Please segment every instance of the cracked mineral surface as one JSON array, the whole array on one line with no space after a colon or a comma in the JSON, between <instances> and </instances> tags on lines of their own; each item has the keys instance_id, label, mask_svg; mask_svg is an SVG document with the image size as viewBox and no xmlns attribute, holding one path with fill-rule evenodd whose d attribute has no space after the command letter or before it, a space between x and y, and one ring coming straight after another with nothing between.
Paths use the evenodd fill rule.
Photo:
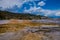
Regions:
<instances>
[{"instance_id":1,"label":"cracked mineral surface","mask_svg":"<svg viewBox=\"0 0 60 40\"><path fill-rule=\"evenodd\" d=\"M59 29L58 28L47 28L47 30L45 29L45 31L44 31L44 28L39 28L39 27L27 27L23 29L16 32L6 32L6 33L2 33L2 34L0 34L0 40L60 40L60 28ZM48 30L48 31L47 31Z\"/></svg>"},{"instance_id":2,"label":"cracked mineral surface","mask_svg":"<svg viewBox=\"0 0 60 40\"><path fill-rule=\"evenodd\" d=\"M52 22L52 21L49 21L48 22L43 20L38 20L36 21L36 20L32 20L32 21L30 20L27 21L27 20L10 20L10 21L9 20L5 20L5 21L4 20L0 22L0 40L60 40L60 21L58 22L57 20L55 24L55 21ZM52 25L53 27L51 27ZM59 27L57 27L58 25ZM7 22L7 23L6 22ZM6 23L6 24L5 24ZM59 25L58 24L59 24ZM50 27L49 27L50 26Z\"/></svg>"}]
</instances>

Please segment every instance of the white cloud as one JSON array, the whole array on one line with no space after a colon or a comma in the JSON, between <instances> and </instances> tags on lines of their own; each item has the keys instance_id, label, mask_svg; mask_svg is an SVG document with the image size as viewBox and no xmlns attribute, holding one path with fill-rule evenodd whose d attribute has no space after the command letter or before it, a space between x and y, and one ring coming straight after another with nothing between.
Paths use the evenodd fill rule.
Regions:
<instances>
[{"instance_id":1,"label":"white cloud","mask_svg":"<svg viewBox=\"0 0 60 40\"><path fill-rule=\"evenodd\" d=\"M33 6L35 7L31 7L29 10L25 9L24 12L31 13L39 12L37 14L37 15L43 13L45 17L46 16L54 16L52 15L56 16L60 16L60 10L54 10L42 9L44 8Z\"/></svg>"},{"instance_id":2,"label":"white cloud","mask_svg":"<svg viewBox=\"0 0 60 40\"><path fill-rule=\"evenodd\" d=\"M54 11L50 10L46 10L40 7L33 6L35 7L30 7L30 9L29 10L25 9L24 12L32 13L34 12L45 13L43 14L48 15L54 13Z\"/></svg>"},{"instance_id":3,"label":"white cloud","mask_svg":"<svg viewBox=\"0 0 60 40\"><path fill-rule=\"evenodd\" d=\"M2 9L11 8L16 5L19 7L22 5L22 1L16 0L1 0L0 3L0 7L2 7Z\"/></svg>"},{"instance_id":4,"label":"white cloud","mask_svg":"<svg viewBox=\"0 0 60 40\"><path fill-rule=\"evenodd\" d=\"M43 6L46 4L44 1L42 1L38 3L38 5Z\"/></svg>"},{"instance_id":5,"label":"white cloud","mask_svg":"<svg viewBox=\"0 0 60 40\"><path fill-rule=\"evenodd\" d=\"M57 11L59 12L55 12L57 13L54 15L59 16L60 16L60 11Z\"/></svg>"},{"instance_id":6,"label":"white cloud","mask_svg":"<svg viewBox=\"0 0 60 40\"><path fill-rule=\"evenodd\" d=\"M27 9L24 10L24 12L31 13L39 12L36 14L38 15L42 13L45 15L43 16L60 16L60 10L52 10L44 9L40 7L36 7L36 5L33 6L35 7L29 7L31 8L27 10ZM43 6L47 3L43 2L47 0L45 0L40 2L39 1L38 5Z\"/></svg>"},{"instance_id":7,"label":"white cloud","mask_svg":"<svg viewBox=\"0 0 60 40\"><path fill-rule=\"evenodd\" d=\"M25 9L24 12L29 13L36 12L40 10L42 8L40 7L37 8L35 5L34 7L30 7L30 9L29 10Z\"/></svg>"},{"instance_id":8,"label":"white cloud","mask_svg":"<svg viewBox=\"0 0 60 40\"><path fill-rule=\"evenodd\" d=\"M36 7L36 4L33 2L34 3L34 7L32 7L30 6L30 9L29 10L27 10L26 7L24 11L25 13L42 12L44 11L45 12L45 10L40 7ZM38 5L43 6L45 5L45 2L44 1L39 2ZM37 0L34 0L37 1ZM31 4L30 4L31 5Z\"/></svg>"},{"instance_id":9,"label":"white cloud","mask_svg":"<svg viewBox=\"0 0 60 40\"><path fill-rule=\"evenodd\" d=\"M23 0L26 1L40 1L38 0Z\"/></svg>"},{"instance_id":10,"label":"white cloud","mask_svg":"<svg viewBox=\"0 0 60 40\"><path fill-rule=\"evenodd\" d=\"M24 4L26 2L30 1L35 2L33 1L40 1L38 0L0 0L0 8L3 10L7 9L12 8L16 5L17 7L21 7L23 3ZM36 7L36 4L34 3L34 7L29 7L31 8L27 10L26 7L24 11L24 12L31 13L36 12L40 12L38 13L37 14L43 13L45 16L52 16L50 15L60 16L60 10L50 10L44 9L40 7ZM44 1L42 1L38 3L38 5L43 6L46 4ZM30 5L32 5L31 3Z\"/></svg>"},{"instance_id":11,"label":"white cloud","mask_svg":"<svg viewBox=\"0 0 60 40\"><path fill-rule=\"evenodd\" d=\"M21 7L23 3L24 5L25 2L32 1L39 1L37 0L0 0L0 6L2 10L9 8L13 8L16 4L17 7Z\"/></svg>"},{"instance_id":12,"label":"white cloud","mask_svg":"<svg viewBox=\"0 0 60 40\"><path fill-rule=\"evenodd\" d=\"M49 16L54 15L55 11L53 10L41 9L44 10L40 12L44 13L45 16Z\"/></svg>"}]
</instances>

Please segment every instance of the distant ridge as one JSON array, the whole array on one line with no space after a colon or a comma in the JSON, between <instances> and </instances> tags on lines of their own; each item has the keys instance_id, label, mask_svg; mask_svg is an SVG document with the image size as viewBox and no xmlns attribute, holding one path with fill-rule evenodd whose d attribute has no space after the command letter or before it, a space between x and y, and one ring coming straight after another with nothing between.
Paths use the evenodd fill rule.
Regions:
<instances>
[{"instance_id":1,"label":"distant ridge","mask_svg":"<svg viewBox=\"0 0 60 40\"><path fill-rule=\"evenodd\" d=\"M9 19L22 19L27 20L38 19L46 19L49 18L44 16L38 15L36 15L28 13L14 13L6 11L0 11L0 20Z\"/></svg>"}]
</instances>

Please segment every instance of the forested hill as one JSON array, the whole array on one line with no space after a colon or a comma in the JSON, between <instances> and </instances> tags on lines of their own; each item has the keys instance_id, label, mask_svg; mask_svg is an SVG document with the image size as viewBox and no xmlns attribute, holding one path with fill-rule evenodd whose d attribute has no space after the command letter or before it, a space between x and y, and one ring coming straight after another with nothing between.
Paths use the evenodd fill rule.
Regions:
<instances>
[{"instance_id":1,"label":"forested hill","mask_svg":"<svg viewBox=\"0 0 60 40\"><path fill-rule=\"evenodd\" d=\"M38 15L37 15L26 13L14 13L6 11L0 11L0 20L9 19L22 19L27 20L38 19L46 19L49 18L44 16Z\"/></svg>"}]
</instances>

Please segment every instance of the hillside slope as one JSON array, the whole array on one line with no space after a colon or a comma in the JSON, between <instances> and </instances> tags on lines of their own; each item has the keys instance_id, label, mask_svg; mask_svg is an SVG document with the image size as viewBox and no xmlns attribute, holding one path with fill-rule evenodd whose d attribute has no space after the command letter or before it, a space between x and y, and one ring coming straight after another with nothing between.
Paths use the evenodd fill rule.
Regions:
<instances>
[{"instance_id":1,"label":"hillside slope","mask_svg":"<svg viewBox=\"0 0 60 40\"><path fill-rule=\"evenodd\" d=\"M37 15L32 14L28 13L15 13L4 11L0 11L0 19L26 19L24 20L29 19L29 20L34 19L43 19L41 18L47 19L48 17Z\"/></svg>"}]
</instances>

